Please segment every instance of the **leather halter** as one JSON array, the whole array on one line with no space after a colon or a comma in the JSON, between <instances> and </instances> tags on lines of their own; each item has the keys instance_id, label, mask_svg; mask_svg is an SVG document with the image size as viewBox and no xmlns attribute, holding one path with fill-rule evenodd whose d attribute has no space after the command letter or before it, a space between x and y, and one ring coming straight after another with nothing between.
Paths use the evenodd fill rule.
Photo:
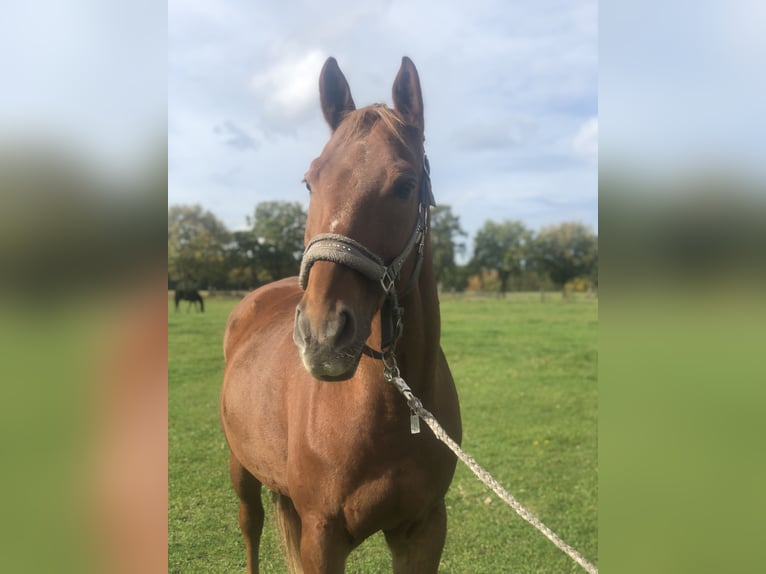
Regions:
<instances>
[{"instance_id":1,"label":"leather halter","mask_svg":"<svg viewBox=\"0 0 766 574\"><path fill-rule=\"evenodd\" d=\"M435 205L430 180L430 168L428 160L424 155L423 173L419 192L418 215L415 228L401 253L387 265L380 257L352 238L337 234L318 234L309 241L302 258L299 279L300 286L304 291L307 286L311 268L316 261L326 261L346 266L360 273L369 279L379 283L385 294L385 298L381 311L381 351L376 351L365 345L362 351L374 358L381 359L393 350L402 332L402 310L398 303L399 297L403 297L413 288L419 274L423 258L425 239L429 226L429 208ZM415 265L406 286L401 293L397 293L396 284L399 280L402 267L417 245Z\"/></svg>"}]
</instances>

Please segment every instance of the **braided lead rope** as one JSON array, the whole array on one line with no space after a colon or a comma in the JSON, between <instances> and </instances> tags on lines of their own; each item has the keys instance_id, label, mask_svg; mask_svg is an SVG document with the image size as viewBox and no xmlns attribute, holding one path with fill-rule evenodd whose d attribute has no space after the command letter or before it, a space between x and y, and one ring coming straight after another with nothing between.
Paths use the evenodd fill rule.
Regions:
<instances>
[{"instance_id":1,"label":"braided lead rope","mask_svg":"<svg viewBox=\"0 0 766 574\"><path fill-rule=\"evenodd\" d=\"M399 375L399 371L396 366L390 367L386 365L384 373L386 379L393 384L396 388L405 398L413 414L424 420L434 433L436 437L452 450L461 461L466 464L475 475L522 518L536 528L544 535L558 548L590 574L598 574L597 568L589 562L578 552L564 541L534 515L523 506L501 485L451 438L435 418L432 413L423 407L421 401L414 396L409 386ZM411 429L413 433L418 432L414 428L411 423Z\"/></svg>"}]
</instances>

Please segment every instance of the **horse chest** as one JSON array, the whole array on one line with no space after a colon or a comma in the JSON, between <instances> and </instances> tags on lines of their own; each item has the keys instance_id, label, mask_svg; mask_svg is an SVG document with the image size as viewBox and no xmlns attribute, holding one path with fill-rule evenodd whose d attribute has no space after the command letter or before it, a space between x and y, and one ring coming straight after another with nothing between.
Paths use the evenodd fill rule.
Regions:
<instances>
[{"instance_id":1,"label":"horse chest","mask_svg":"<svg viewBox=\"0 0 766 574\"><path fill-rule=\"evenodd\" d=\"M307 423L308 433L291 445L291 456L288 462L290 493L300 511L327 516L342 516L351 536L362 538L378 530L396 527L404 519L417 521L447 490L454 468L454 460L432 434L426 430L416 435L410 434L409 412L405 407L394 416L384 410L374 413L348 413L344 420L315 417Z\"/></svg>"}]
</instances>

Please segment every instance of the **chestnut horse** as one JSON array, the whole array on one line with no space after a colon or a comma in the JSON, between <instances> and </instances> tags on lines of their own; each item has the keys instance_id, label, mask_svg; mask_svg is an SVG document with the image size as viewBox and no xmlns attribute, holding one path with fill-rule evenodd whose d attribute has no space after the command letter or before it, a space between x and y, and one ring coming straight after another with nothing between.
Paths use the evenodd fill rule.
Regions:
<instances>
[{"instance_id":1,"label":"chestnut horse","mask_svg":"<svg viewBox=\"0 0 766 574\"><path fill-rule=\"evenodd\" d=\"M461 440L461 423L456 389L441 347L439 306L428 237L428 214L432 199L424 142L423 103L418 72L409 58L404 57L393 87L393 110L380 103L356 110L347 82L333 57L325 62L319 80L321 108L332 132L329 141L304 176L310 199L305 235L306 247L300 275L263 286L243 299L230 315L224 339L226 363L220 407L223 427L231 451L230 474L240 502L239 523L246 542L248 573L258 572L260 537L265 515L260 496L262 484L274 493L276 513L291 573L322 574L343 573L349 553L371 535L381 530L391 551L395 574L436 574L448 527L444 498L454 473L456 458L425 426L420 434L411 434L409 407L393 385L384 378L384 366L395 362L413 391L456 440Z\"/></svg>"}]
</instances>

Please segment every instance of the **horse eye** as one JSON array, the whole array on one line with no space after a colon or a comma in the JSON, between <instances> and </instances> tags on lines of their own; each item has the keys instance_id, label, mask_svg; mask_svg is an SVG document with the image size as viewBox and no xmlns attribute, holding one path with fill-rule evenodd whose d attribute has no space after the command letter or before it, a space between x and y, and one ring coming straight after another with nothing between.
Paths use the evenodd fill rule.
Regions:
<instances>
[{"instance_id":1,"label":"horse eye","mask_svg":"<svg viewBox=\"0 0 766 574\"><path fill-rule=\"evenodd\" d=\"M409 198L411 194L414 187L414 183L410 180L406 181L399 182L394 186L393 193L397 198L405 200Z\"/></svg>"},{"instance_id":2,"label":"horse eye","mask_svg":"<svg viewBox=\"0 0 766 574\"><path fill-rule=\"evenodd\" d=\"M312 192L311 187L308 181L304 179L302 182L305 186L309 193L311 193Z\"/></svg>"}]
</instances>

